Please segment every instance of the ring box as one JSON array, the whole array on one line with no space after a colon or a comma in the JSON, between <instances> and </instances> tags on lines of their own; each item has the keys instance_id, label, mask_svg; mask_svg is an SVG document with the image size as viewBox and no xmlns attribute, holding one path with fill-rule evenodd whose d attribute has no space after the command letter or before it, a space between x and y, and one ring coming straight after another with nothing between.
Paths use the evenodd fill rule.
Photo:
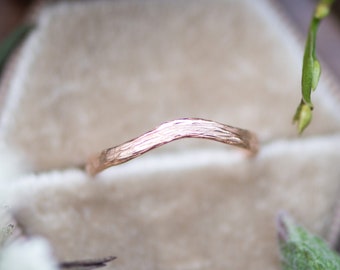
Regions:
<instances>
[{"instance_id":1,"label":"ring box","mask_svg":"<svg viewBox=\"0 0 340 270\"><path fill-rule=\"evenodd\" d=\"M27 235L39 235L48 240L58 260L93 258L111 255L118 257L106 269L280 269L274 218L280 210L287 210L302 224L316 234L327 237L339 189L340 130L339 87L325 68L318 89L313 95L315 110L312 124L301 137L290 122L300 99L300 81L304 38L298 37L287 19L272 1L191 0L187 1L126 0L122 1L62 1L46 5L36 16L36 27L17 54L17 59L7 71L7 82L2 84L3 97L0 119L0 195ZM215 143L192 139L174 142L127 163L108 169L94 178L88 177L81 167L88 157L102 149L122 143L139 135L164 122L183 117L200 117L248 129L258 134L261 149L256 157L250 159L234 148Z\"/></svg>"}]
</instances>

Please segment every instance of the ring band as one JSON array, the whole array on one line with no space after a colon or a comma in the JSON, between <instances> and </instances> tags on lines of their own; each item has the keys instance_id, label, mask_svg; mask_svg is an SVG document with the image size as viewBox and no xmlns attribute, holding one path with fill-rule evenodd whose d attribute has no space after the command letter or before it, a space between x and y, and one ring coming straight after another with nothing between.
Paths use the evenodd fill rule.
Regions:
<instances>
[{"instance_id":1,"label":"ring band","mask_svg":"<svg viewBox=\"0 0 340 270\"><path fill-rule=\"evenodd\" d=\"M87 173L93 176L109 167L121 164L137 157L153 149L173 141L184 138L199 138L212 140L246 149L251 155L255 155L258 150L258 140L255 134L247 130L223 124L213 121L197 118L183 118L164 123L152 130L138 137L120 145L106 149L97 155L89 159L86 165L86 169Z\"/></svg>"}]
</instances>

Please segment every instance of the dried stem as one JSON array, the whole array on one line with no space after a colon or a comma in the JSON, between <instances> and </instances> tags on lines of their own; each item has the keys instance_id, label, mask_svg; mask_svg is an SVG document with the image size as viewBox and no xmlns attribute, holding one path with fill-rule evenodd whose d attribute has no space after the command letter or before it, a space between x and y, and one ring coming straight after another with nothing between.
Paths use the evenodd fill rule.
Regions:
<instances>
[{"instance_id":1,"label":"dried stem","mask_svg":"<svg viewBox=\"0 0 340 270\"><path fill-rule=\"evenodd\" d=\"M134 139L120 145L104 150L98 155L90 159L86 165L86 170L90 175L94 175L109 167L123 163L135 158L155 148L159 147L172 141L184 138L199 138L212 140L231 145L243 148L249 151L252 155L257 153L258 147L258 143L256 135L246 130L230 126L216 122L197 118L183 118L164 123L158 127Z\"/></svg>"},{"instance_id":2,"label":"dried stem","mask_svg":"<svg viewBox=\"0 0 340 270\"><path fill-rule=\"evenodd\" d=\"M70 262L65 262L59 263L59 267L62 269L75 270L90 270L106 266L106 264L116 259L117 258L112 256L110 257L103 258L91 260L74 261Z\"/></svg>"}]
</instances>

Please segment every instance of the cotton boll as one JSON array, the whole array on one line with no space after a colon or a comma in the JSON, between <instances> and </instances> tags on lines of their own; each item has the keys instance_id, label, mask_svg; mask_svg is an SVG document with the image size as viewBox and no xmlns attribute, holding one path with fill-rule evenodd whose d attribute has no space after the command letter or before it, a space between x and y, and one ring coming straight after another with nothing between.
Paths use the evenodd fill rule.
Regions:
<instances>
[{"instance_id":1,"label":"cotton boll","mask_svg":"<svg viewBox=\"0 0 340 270\"><path fill-rule=\"evenodd\" d=\"M7 246L2 250L0 252L0 270L57 270L58 268L55 260L52 255L50 246L47 241L41 238L35 238L31 239L21 239L14 242Z\"/></svg>"}]
</instances>

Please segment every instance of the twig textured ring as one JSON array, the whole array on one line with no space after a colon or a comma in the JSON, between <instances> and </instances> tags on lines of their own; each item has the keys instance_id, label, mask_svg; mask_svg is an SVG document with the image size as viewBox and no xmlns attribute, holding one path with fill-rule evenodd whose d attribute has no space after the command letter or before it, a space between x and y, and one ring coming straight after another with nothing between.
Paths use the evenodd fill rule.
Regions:
<instances>
[{"instance_id":1,"label":"twig textured ring","mask_svg":"<svg viewBox=\"0 0 340 270\"><path fill-rule=\"evenodd\" d=\"M173 141L184 138L199 138L212 140L231 145L246 149L252 155L256 154L258 150L258 141L255 134L247 130L223 124L216 122L198 118L183 118L164 123L152 130L136 138L117 146L103 150L102 152L88 160L86 167L87 174L94 175L109 167L121 164L137 157L153 149Z\"/></svg>"}]
</instances>

